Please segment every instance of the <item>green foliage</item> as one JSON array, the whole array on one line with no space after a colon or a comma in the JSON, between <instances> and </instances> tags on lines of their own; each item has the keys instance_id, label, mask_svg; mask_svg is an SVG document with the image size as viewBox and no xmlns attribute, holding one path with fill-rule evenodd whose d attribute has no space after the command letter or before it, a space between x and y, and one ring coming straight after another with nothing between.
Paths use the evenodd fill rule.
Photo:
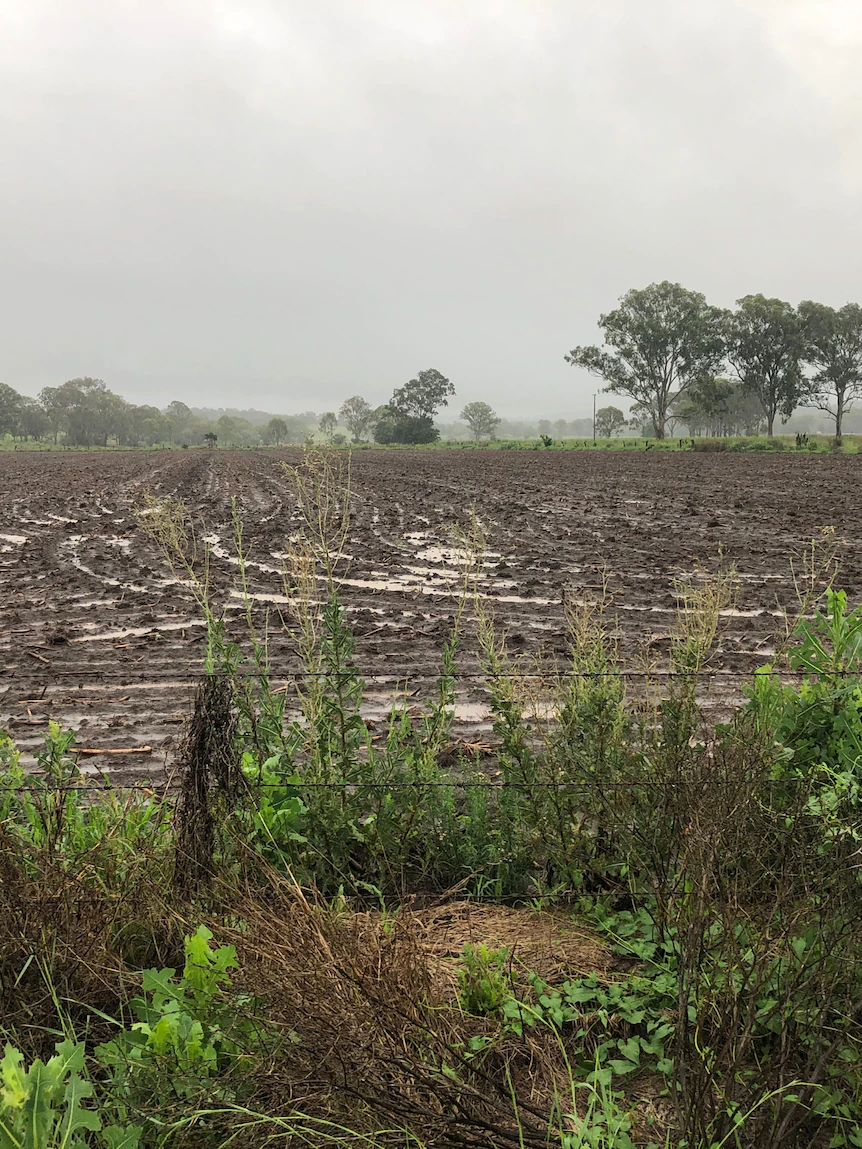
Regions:
<instances>
[{"instance_id":1,"label":"green foliage","mask_svg":"<svg viewBox=\"0 0 862 1149\"><path fill-rule=\"evenodd\" d=\"M799 312L805 343L804 359L814 368L812 404L834 417L836 442L841 443L844 415L856 399L862 398L862 306L849 303L838 309L810 301L800 303Z\"/></svg>"},{"instance_id":2,"label":"green foliage","mask_svg":"<svg viewBox=\"0 0 862 1149\"><path fill-rule=\"evenodd\" d=\"M759 434L765 427L763 409L757 396L746 392L740 382L723 378L707 377L697 381L674 407L674 415L684 423L690 434L700 436L750 436Z\"/></svg>"},{"instance_id":3,"label":"green foliage","mask_svg":"<svg viewBox=\"0 0 862 1149\"><path fill-rule=\"evenodd\" d=\"M493 438L497 427L501 421L487 402L475 401L466 405L461 411L460 418L468 425L472 438L476 440L486 437Z\"/></svg>"},{"instance_id":4,"label":"green foliage","mask_svg":"<svg viewBox=\"0 0 862 1149\"><path fill-rule=\"evenodd\" d=\"M427 369L420 372L406 384L395 390L388 406L391 413L395 420L432 420L442 406L448 405L448 399L456 393L452 383L436 369Z\"/></svg>"},{"instance_id":5,"label":"green foliage","mask_svg":"<svg viewBox=\"0 0 862 1149\"><path fill-rule=\"evenodd\" d=\"M409 445L425 445L437 442L440 436L431 416L413 417L394 417L387 414L374 425L374 436L375 442L386 445L392 444Z\"/></svg>"},{"instance_id":6,"label":"green foliage","mask_svg":"<svg viewBox=\"0 0 862 1149\"><path fill-rule=\"evenodd\" d=\"M23 401L23 397L11 387L4 383L0 383L0 436L7 434L14 434L18 428Z\"/></svg>"},{"instance_id":7,"label":"green foliage","mask_svg":"<svg viewBox=\"0 0 862 1149\"><path fill-rule=\"evenodd\" d=\"M331 442L337 426L337 415L333 412L325 412L320 417L318 423L320 432Z\"/></svg>"},{"instance_id":8,"label":"green foliage","mask_svg":"<svg viewBox=\"0 0 862 1149\"><path fill-rule=\"evenodd\" d=\"M618 434L626 425L626 416L619 408L610 405L598 409L595 418L595 428L597 436L601 438L611 438Z\"/></svg>"},{"instance_id":9,"label":"green foliage","mask_svg":"<svg viewBox=\"0 0 862 1149\"><path fill-rule=\"evenodd\" d=\"M759 294L746 296L737 301L737 310L727 316L727 356L746 392L756 396L765 414L768 436L772 437L776 416L787 419L805 396L808 387L802 371L801 363L805 348L803 326L795 309L788 303Z\"/></svg>"},{"instance_id":10,"label":"green foliage","mask_svg":"<svg viewBox=\"0 0 862 1149\"><path fill-rule=\"evenodd\" d=\"M588 371L604 380L608 391L627 396L642 407L651 420L657 439L663 439L672 402L705 376L718 374L725 352L721 311L707 304L705 296L665 281L639 290L634 288L621 298L619 308L599 317L606 347L577 347L564 357L567 362Z\"/></svg>"},{"instance_id":11,"label":"green foliage","mask_svg":"<svg viewBox=\"0 0 862 1149\"><path fill-rule=\"evenodd\" d=\"M288 426L285 420L279 417L274 417L266 424L266 431L269 441L277 445L279 445L287 440L288 434Z\"/></svg>"},{"instance_id":12,"label":"green foliage","mask_svg":"<svg viewBox=\"0 0 862 1149\"><path fill-rule=\"evenodd\" d=\"M212 933L204 925L185 939L185 966L179 978L174 969L149 969L142 974L142 994L129 1002L128 1009L135 1020L112 1040L97 1047L94 1057L109 1079L104 1093L123 1120L131 1113L152 1113L158 1125L163 1125L171 1107L202 1097L228 1103L236 1100L250 1066L249 1054L260 1042L262 1034L253 1017L250 998L228 995L231 970L237 968L234 946L212 947Z\"/></svg>"},{"instance_id":13,"label":"green foliage","mask_svg":"<svg viewBox=\"0 0 862 1149\"><path fill-rule=\"evenodd\" d=\"M828 589L825 594L825 608L815 610L813 619L801 619L795 630L796 643L790 650L790 662L793 669L803 674L801 681L793 685L783 685L769 666L761 669L748 692L750 711L759 725L770 730L775 740L786 750L780 761L781 774L799 776L822 766L830 785L843 778L841 785L848 786L851 780L862 778L862 688L858 682L862 670L862 608L848 609L846 592Z\"/></svg>"},{"instance_id":14,"label":"green foliage","mask_svg":"<svg viewBox=\"0 0 862 1149\"><path fill-rule=\"evenodd\" d=\"M74 752L75 732L63 730L57 723L50 720L42 749L36 753L38 772L24 774L15 746L5 733L0 732L0 822L16 847L19 864L31 875L39 874L46 863L80 874L78 880L106 887L120 889L146 849L161 855L167 847L169 836L169 810L151 794L119 793L108 787L99 802L89 802ZM88 859L82 873L81 862Z\"/></svg>"},{"instance_id":15,"label":"green foliage","mask_svg":"<svg viewBox=\"0 0 862 1149\"><path fill-rule=\"evenodd\" d=\"M85 1076L85 1049L83 1044L65 1040L56 1044L56 1053L45 1063L38 1059L25 1069L22 1054L10 1045L5 1046L5 1054L0 1063L0 1149L138 1149L142 1132L141 1125L103 1125L99 1112L88 1105L94 1098L95 1088Z\"/></svg>"},{"instance_id":16,"label":"green foliage","mask_svg":"<svg viewBox=\"0 0 862 1149\"><path fill-rule=\"evenodd\" d=\"M362 396L354 396L344 401L339 412L340 419L350 432L354 443L360 442L364 437L374 418L374 409Z\"/></svg>"},{"instance_id":17,"label":"green foliage","mask_svg":"<svg viewBox=\"0 0 862 1149\"><path fill-rule=\"evenodd\" d=\"M454 703L455 665L458 637L455 629L445 646L437 696L421 715L401 704L394 705L382 744L374 741L361 715L364 684L354 664L355 641L337 596L332 594L320 613L320 629L309 657L309 675L302 689L303 718L288 725L278 750L260 764L249 751L243 757L243 769L256 797L253 808L238 815L252 831L248 839L271 860L329 894L344 890L401 893L405 885L426 883L439 889L458 881L488 861L486 806L481 790L470 791L464 803L440 783L449 778L439 763L449 739Z\"/></svg>"},{"instance_id":18,"label":"green foliage","mask_svg":"<svg viewBox=\"0 0 862 1149\"><path fill-rule=\"evenodd\" d=\"M373 433L375 442L382 444L403 444L407 445L430 444L439 440L439 431L434 424L434 418L440 407L448 405L448 398L455 394L455 388L448 379L435 369L418 372L418 376L396 390L389 403L378 411Z\"/></svg>"},{"instance_id":19,"label":"green foliage","mask_svg":"<svg viewBox=\"0 0 862 1149\"><path fill-rule=\"evenodd\" d=\"M495 1013L512 997L512 984L511 975L506 968L510 953L504 948L493 950L481 942L475 945L467 943L462 954L463 965L458 974L461 1006L467 1013L480 1016Z\"/></svg>"}]
</instances>

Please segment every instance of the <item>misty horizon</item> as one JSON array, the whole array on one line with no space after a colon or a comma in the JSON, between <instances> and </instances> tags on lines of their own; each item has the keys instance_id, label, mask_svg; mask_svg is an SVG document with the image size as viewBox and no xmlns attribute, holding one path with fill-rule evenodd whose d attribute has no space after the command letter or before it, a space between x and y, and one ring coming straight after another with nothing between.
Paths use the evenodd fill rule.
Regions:
<instances>
[{"instance_id":1,"label":"misty horizon","mask_svg":"<svg viewBox=\"0 0 862 1149\"><path fill-rule=\"evenodd\" d=\"M134 403L322 411L357 393L376 406L423 367L433 365L452 380L458 395L441 420L472 400L485 400L506 418L588 418L599 383L562 360L571 346L601 341L596 319L630 289L668 278L700 292L721 308L749 292L839 305L860 295L851 253L862 233L857 133L862 110L862 82L854 63L862 42L862 9L846 0L655 0L609 0L602 7L478 0L468 10L444 0L316 6L250 0L108 3L4 0L0 41L5 113L0 130L8 173L2 189L5 344L0 379L24 395L88 374Z\"/></svg>"}]
</instances>

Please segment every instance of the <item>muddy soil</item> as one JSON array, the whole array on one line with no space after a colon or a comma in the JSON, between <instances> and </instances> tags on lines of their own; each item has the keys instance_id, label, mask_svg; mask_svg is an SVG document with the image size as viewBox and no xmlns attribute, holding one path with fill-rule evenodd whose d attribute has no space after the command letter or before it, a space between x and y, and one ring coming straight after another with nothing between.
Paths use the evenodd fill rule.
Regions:
<instances>
[{"instance_id":1,"label":"muddy soil","mask_svg":"<svg viewBox=\"0 0 862 1149\"><path fill-rule=\"evenodd\" d=\"M459 555L451 549L450 524L466 525L473 504L488 533L490 550L480 583L514 647L550 664L564 655L563 595L594 595L606 563L623 653L632 658L644 647L661 664L677 609L676 579L697 569L713 570L722 556L739 571L738 602L726 615L714 666L718 676L704 686L707 704L720 708L739 696L742 680L769 658L795 600L789 560L826 526L834 526L842 540L842 584L855 602L862 591L862 511L858 494L862 461L855 456L457 450L361 452L353 457L353 514L342 593L357 636L357 657L368 683L367 714L381 717L400 685L420 699L432 689L443 643L458 602ZM297 451L193 451L0 454L0 719L29 757L37 749L49 718L77 729L79 746L95 750L135 750L129 755L89 755L81 761L94 773L110 771L115 782L163 778L171 765L203 660L204 629L191 592L172 578L134 514L146 491L186 501L211 541L213 587L238 636L242 631L231 546L231 499L244 518L257 623L269 621L273 674L288 685L299 664L291 639L278 617L286 608L282 567L286 541L297 528L295 504L281 464L299 462ZM465 639L457 716L461 734L474 739L487 729L487 694L477 670L470 626Z\"/></svg>"}]
</instances>

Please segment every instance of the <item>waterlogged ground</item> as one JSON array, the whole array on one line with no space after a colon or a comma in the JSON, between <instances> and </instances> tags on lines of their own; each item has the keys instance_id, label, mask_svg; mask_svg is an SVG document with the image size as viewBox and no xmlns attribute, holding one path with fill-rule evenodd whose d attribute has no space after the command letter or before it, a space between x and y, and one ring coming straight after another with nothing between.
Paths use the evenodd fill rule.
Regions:
<instances>
[{"instance_id":1,"label":"waterlogged ground","mask_svg":"<svg viewBox=\"0 0 862 1149\"><path fill-rule=\"evenodd\" d=\"M739 695L741 679L769 658L785 611L795 603L789 560L826 526L834 526L842 540L842 584L855 602L862 591L862 511L858 494L862 463L856 456L454 450L357 453L352 462L352 516L342 586L367 684L367 717L379 721L400 687L416 703L430 692L457 604L463 555L452 544L449 527L467 524L473 504L487 532L490 546L478 586L517 649L551 664L564 652L563 598L595 595L606 562L622 649L631 658L645 648L661 666L678 605L675 579L698 570L715 570L720 554L739 571L738 600L726 613L707 701L720 707ZM298 663L293 641L278 615L288 609L282 573L287 540L297 529L297 510L282 463L300 461L298 451L196 451L0 454L0 720L27 753L33 753L50 718L79 731L78 744L88 750L135 753L86 755L87 770L111 772L115 780L165 778L189 708L204 649L203 622L189 589L173 579L135 515L146 493L182 498L201 521L210 547L213 589L238 635L242 629L231 528L231 500L235 498L245 524L257 624L269 623L273 674L289 688ZM487 730L488 699L474 658L475 640L468 622L457 711L459 734L475 741Z\"/></svg>"}]
</instances>

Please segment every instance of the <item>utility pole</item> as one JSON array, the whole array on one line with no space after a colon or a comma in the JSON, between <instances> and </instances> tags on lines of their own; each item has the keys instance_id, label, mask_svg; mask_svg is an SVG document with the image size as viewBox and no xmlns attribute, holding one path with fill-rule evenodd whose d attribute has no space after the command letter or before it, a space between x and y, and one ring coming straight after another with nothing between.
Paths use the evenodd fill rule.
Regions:
<instances>
[{"instance_id":1,"label":"utility pole","mask_svg":"<svg viewBox=\"0 0 862 1149\"><path fill-rule=\"evenodd\" d=\"M594 445L597 441L596 422L596 397L597 393L594 393L593 398L593 439Z\"/></svg>"}]
</instances>

